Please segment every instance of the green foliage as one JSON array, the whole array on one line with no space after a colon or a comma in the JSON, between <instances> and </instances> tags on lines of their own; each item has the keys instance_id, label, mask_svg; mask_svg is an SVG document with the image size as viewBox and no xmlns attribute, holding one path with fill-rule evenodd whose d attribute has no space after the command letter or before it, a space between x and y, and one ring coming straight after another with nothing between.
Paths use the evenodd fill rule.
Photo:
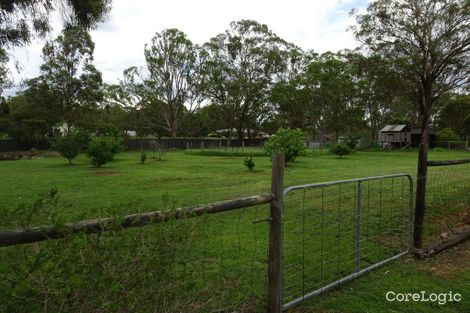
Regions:
<instances>
[{"instance_id":1,"label":"green foliage","mask_svg":"<svg viewBox=\"0 0 470 313\"><path fill-rule=\"evenodd\" d=\"M341 138L340 143L347 145L350 150L355 150L356 147L359 142L359 137L350 135L352 136L345 136Z\"/></svg>"},{"instance_id":2,"label":"green foliage","mask_svg":"<svg viewBox=\"0 0 470 313\"><path fill-rule=\"evenodd\" d=\"M199 88L202 94L206 95L212 102L222 107L224 111L220 118L224 119L227 128L235 127L237 138L244 139L244 129L256 129L259 124L260 117L265 115L270 110L267 106L271 85L275 78L288 74L282 71L290 64L295 64L297 59L295 55L289 56L289 51L295 48L276 35L265 25L252 20L242 20L231 23L226 31L212 38L204 44L200 52L201 60L201 67L200 71L201 81Z\"/></svg>"},{"instance_id":3,"label":"green foliage","mask_svg":"<svg viewBox=\"0 0 470 313\"><path fill-rule=\"evenodd\" d=\"M305 154L306 148L304 144L304 133L299 129L280 128L276 134L271 137L265 145L264 148L267 154L270 155L275 152L281 152L285 154L285 162L294 162L296 158L300 156Z\"/></svg>"},{"instance_id":4,"label":"green foliage","mask_svg":"<svg viewBox=\"0 0 470 313\"><path fill-rule=\"evenodd\" d=\"M442 130L441 130L438 136L438 141L459 141L460 139L458 135L450 128L446 128Z\"/></svg>"},{"instance_id":5,"label":"green foliage","mask_svg":"<svg viewBox=\"0 0 470 313\"><path fill-rule=\"evenodd\" d=\"M343 143L339 143L330 148L330 152L337 155L338 155L341 159L343 155L348 155L351 153L351 149L347 145Z\"/></svg>"},{"instance_id":6,"label":"green foliage","mask_svg":"<svg viewBox=\"0 0 470 313\"><path fill-rule=\"evenodd\" d=\"M86 137L85 137L83 132L74 131L70 131L62 136L56 137L53 142L53 148L56 150L64 157L69 161L69 164L72 164L72 160L80 154L81 149L85 144L88 145L84 141Z\"/></svg>"},{"instance_id":7,"label":"green foliage","mask_svg":"<svg viewBox=\"0 0 470 313\"><path fill-rule=\"evenodd\" d=\"M245 158L244 160L244 164L248 169L251 172L255 166L255 164L253 160L251 153L250 156Z\"/></svg>"},{"instance_id":8,"label":"green foliage","mask_svg":"<svg viewBox=\"0 0 470 313\"><path fill-rule=\"evenodd\" d=\"M439 112L438 124L441 129L448 128L452 128L459 137L464 138L468 135L470 135L470 95L459 95L449 100Z\"/></svg>"},{"instance_id":9,"label":"green foliage","mask_svg":"<svg viewBox=\"0 0 470 313\"><path fill-rule=\"evenodd\" d=\"M117 138L122 136L122 131L115 125L111 123L106 123L106 124L99 126L97 130L97 134L100 136L108 136L115 137Z\"/></svg>"},{"instance_id":10,"label":"green foliage","mask_svg":"<svg viewBox=\"0 0 470 313\"><path fill-rule=\"evenodd\" d=\"M144 151L142 151L140 155L140 160L141 164L144 164L147 158L147 153Z\"/></svg>"},{"instance_id":11,"label":"green foliage","mask_svg":"<svg viewBox=\"0 0 470 313\"><path fill-rule=\"evenodd\" d=\"M121 140L114 137L108 136L104 136L102 137L94 137L89 144L87 151L87 154L91 159L92 164L96 167L100 167L106 163L113 160L115 155L122 150L122 145Z\"/></svg>"},{"instance_id":12,"label":"green foliage","mask_svg":"<svg viewBox=\"0 0 470 313\"><path fill-rule=\"evenodd\" d=\"M121 85L123 90L132 97L140 99L144 104L138 122L143 126L149 125L153 128L157 127L166 134L175 137L180 133L182 124L194 110L197 105L193 105L196 101L195 87L198 83L197 66L197 52L193 44L182 31L172 28L155 33L150 45L145 46L144 54L146 62L148 75L144 75L137 67L130 67L124 71L124 79Z\"/></svg>"},{"instance_id":13,"label":"green foliage","mask_svg":"<svg viewBox=\"0 0 470 313\"><path fill-rule=\"evenodd\" d=\"M66 27L62 32L55 40L47 42L43 49L43 56L44 62L41 66L41 74L38 80L43 84L47 85L56 98L59 104L55 109L60 115L63 122L67 123L67 127L76 126L80 116L87 112L96 108L96 103L102 101L103 96L102 87L102 77L100 73L93 64L93 60L94 44L88 32L84 29L80 27Z\"/></svg>"},{"instance_id":14,"label":"green foliage","mask_svg":"<svg viewBox=\"0 0 470 313\"><path fill-rule=\"evenodd\" d=\"M104 19L111 8L111 0L58 0L53 2L49 1L29 0L10 0L3 1L0 7L2 17L0 20L0 39L2 37L0 51L0 94L4 87L11 86L12 82L9 76L9 71L7 64L12 51L8 51L15 47L20 47L30 43L32 39L37 37L44 38L51 30L50 17L55 10L60 12L64 22L64 26L69 27L72 25L77 25L89 29Z\"/></svg>"},{"instance_id":15,"label":"green foliage","mask_svg":"<svg viewBox=\"0 0 470 313\"><path fill-rule=\"evenodd\" d=\"M0 115L0 132L5 132L11 137L23 144L30 147L40 147L52 137L54 131L54 127L60 124L61 119L57 111L58 102L48 86L40 82L36 79L31 79L26 82L26 88L16 95L3 102L3 106Z\"/></svg>"},{"instance_id":16,"label":"green foliage","mask_svg":"<svg viewBox=\"0 0 470 313\"><path fill-rule=\"evenodd\" d=\"M345 59L341 54L335 54L330 52L326 52L312 60L308 66L305 73L304 84L308 85L308 91L307 96L312 97L308 93L314 92L314 102L310 107L314 110L315 122L335 134L336 141L340 132L347 128L352 130L362 124L363 118L363 113L360 106L353 106L349 105L350 101L355 97L355 82L352 64Z\"/></svg>"}]
</instances>

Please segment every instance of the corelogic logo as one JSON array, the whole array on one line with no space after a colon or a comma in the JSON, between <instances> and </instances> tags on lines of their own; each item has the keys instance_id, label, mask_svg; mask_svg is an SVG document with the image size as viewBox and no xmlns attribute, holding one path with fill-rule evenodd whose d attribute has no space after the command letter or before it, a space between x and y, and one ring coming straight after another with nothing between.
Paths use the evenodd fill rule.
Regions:
<instances>
[{"instance_id":1,"label":"corelogic logo","mask_svg":"<svg viewBox=\"0 0 470 313\"><path fill-rule=\"evenodd\" d=\"M436 302L440 305L444 305L448 302L460 302L462 298L461 293L454 293L450 291L446 293L429 293L429 294L425 291L421 291L417 293L399 293L392 291L388 291L386 294L386 300L390 302L411 302L409 301L418 302Z\"/></svg>"}]
</instances>

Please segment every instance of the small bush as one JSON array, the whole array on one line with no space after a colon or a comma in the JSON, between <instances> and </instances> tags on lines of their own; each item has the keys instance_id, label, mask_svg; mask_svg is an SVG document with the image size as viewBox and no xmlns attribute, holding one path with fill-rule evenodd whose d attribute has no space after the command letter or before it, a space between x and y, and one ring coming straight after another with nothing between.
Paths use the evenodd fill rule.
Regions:
<instances>
[{"instance_id":1,"label":"small bush","mask_svg":"<svg viewBox=\"0 0 470 313\"><path fill-rule=\"evenodd\" d=\"M121 142L118 138L107 136L102 137L96 137L91 140L88 147L87 154L91 159L92 164L97 167L101 166L108 162L113 160L115 155L121 151Z\"/></svg>"},{"instance_id":2,"label":"small bush","mask_svg":"<svg viewBox=\"0 0 470 313\"><path fill-rule=\"evenodd\" d=\"M337 155L338 155L341 159L343 155L349 155L351 152L350 148L345 144L343 143L339 143L330 148L330 152Z\"/></svg>"},{"instance_id":3,"label":"small bush","mask_svg":"<svg viewBox=\"0 0 470 313\"><path fill-rule=\"evenodd\" d=\"M264 148L268 155L272 155L273 152L281 152L285 154L285 162L294 162L297 157L305 154L306 148L304 144L304 133L299 129L288 129L280 128L276 134L271 137L265 145Z\"/></svg>"},{"instance_id":4,"label":"small bush","mask_svg":"<svg viewBox=\"0 0 470 313\"><path fill-rule=\"evenodd\" d=\"M340 141L340 143L347 145L350 150L355 150L359 142L359 137L355 136L344 136Z\"/></svg>"},{"instance_id":5,"label":"small bush","mask_svg":"<svg viewBox=\"0 0 470 313\"><path fill-rule=\"evenodd\" d=\"M244 160L244 164L248 169L251 172L255 166L255 164L253 160L251 154L250 156L245 158Z\"/></svg>"},{"instance_id":6,"label":"small bush","mask_svg":"<svg viewBox=\"0 0 470 313\"><path fill-rule=\"evenodd\" d=\"M72 160L77 157L80 153L83 146L87 145L86 137L83 132L77 131L69 131L68 133L62 136L54 138L53 147L56 150L64 157L69 161L69 164L72 164Z\"/></svg>"},{"instance_id":7,"label":"small bush","mask_svg":"<svg viewBox=\"0 0 470 313\"><path fill-rule=\"evenodd\" d=\"M147 153L144 151L142 151L140 156L140 160L141 164L144 164L147 158Z\"/></svg>"},{"instance_id":8,"label":"small bush","mask_svg":"<svg viewBox=\"0 0 470 313\"><path fill-rule=\"evenodd\" d=\"M445 128L439 133L438 137L438 141L458 141L460 140L459 136L451 129L449 128Z\"/></svg>"}]
</instances>

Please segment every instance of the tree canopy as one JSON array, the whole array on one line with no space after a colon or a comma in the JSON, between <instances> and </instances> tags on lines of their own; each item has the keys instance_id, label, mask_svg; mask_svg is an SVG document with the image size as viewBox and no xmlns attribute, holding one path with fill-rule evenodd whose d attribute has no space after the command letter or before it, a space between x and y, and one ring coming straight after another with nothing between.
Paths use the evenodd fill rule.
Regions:
<instances>
[{"instance_id":1,"label":"tree canopy","mask_svg":"<svg viewBox=\"0 0 470 313\"><path fill-rule=\"evenodd\" d=\"M86 29L95 27L97 23L104 21L111 8L111 0L57 0L53 1L37 0L6 0L0 2L0 93L10 82L6 65L9 59L8 51L14 47L27 45L35 38L42 38L51 31L50 20L51 13L55 11L59 11L64 23L65 27L74 26L79 26Z\"/></svg>"},{"instance_id":2,"label":"tree canopy","mask_svg":"<svg viewBox=\"0 0 470 313\"><path fill-rule=\"evenodd\" d=\"M102 80L101 73L97 70L93 64L93 58L94 44L90 36L86 30L80 27L67 27L63 31L55 40L47 42L43 49L43 56L44 62L41 66L41 74L38 79L42 83L48 86L60 103L60 107L55 108L60 114L68 127L76 125L78 116L85 110L96 107L102 99Z\"/></svg>"}]
</instances>

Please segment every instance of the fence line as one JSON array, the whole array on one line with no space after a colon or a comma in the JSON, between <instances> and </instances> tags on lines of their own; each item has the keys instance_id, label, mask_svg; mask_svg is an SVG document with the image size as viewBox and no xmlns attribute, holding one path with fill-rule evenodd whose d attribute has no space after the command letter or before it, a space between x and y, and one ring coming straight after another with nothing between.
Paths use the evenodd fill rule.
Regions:
<instances>
[{"instance_id":1,"label":"fence line","mask_svg":"<svg viewBox=\"0 0 470 313\"><path fill-rule=\"evenodd\" d=\"M455 211L461 211L470 210L470 159L463 159L461 160L453 160L431 161L427 161L428 170L427 179L426 202L432 217L436 218L436 216L450 210Z\"/></svg>"}]
</instances>

